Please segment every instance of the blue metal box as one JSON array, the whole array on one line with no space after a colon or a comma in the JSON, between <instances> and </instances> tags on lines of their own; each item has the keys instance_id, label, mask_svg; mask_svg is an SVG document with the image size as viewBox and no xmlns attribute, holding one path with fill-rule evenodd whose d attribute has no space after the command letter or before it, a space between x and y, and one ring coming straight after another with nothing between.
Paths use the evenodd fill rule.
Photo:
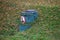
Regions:
<instances>
[{"instance_id":1,"label":"blue metal box","mask_svg":"<svg viewBox=\"0 0 60 40\"><path fill-rule=\"evenodd\" d=\"M25 19L25 24L24 24L21 25L20 23L19 30L22 31L26 30L31 27L29 24L33 22L37 19L38 15L37 11L35 10L28 10L21 12L21 17L22 15ZM25 25L26 23L30 23L27 25Z\"/></svg>"}]
</instances>

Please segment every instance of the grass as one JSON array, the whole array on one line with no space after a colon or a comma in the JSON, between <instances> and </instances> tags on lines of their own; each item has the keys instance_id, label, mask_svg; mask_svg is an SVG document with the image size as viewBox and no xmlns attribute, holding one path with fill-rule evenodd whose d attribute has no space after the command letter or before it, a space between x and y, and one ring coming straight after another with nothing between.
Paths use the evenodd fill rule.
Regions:
<instances>
[{"instance_id":1,"label":"grass","mask_svg":"<svg viewBox=\"0 0 60 40\"><path fill-rule=\"evenodd\" d=\"M25 31L22 32L15 32L15 35L11 35L11 36L9 35L7 36L7 34L9 34L10 32L8 31L9 33L5 34L5 36L0 35L1 37L0 37L0 40L60 40L60 6L51 6L51 7L50 6L33 5L32 7L31 5L27 6L24 7L24 5L20 9L15 9L15 6L18 8L19 8L20 6L16 6L14 3L13 5L10 4L11 5L7 4L5 5L5 3L3 4L3 6L2 6L3 8L0 9L1 13L4 13L0 15L3 15L3 16L0 17L4 19L1 20L0 25L2 27L7 29L8 28L8 30L11 30L12 32L18 30L16 28L18 28L19 23L20 24L20 22L19 22L19 17L21 16L18 13L24 10L27 10L27 9L34 9L37 10L39 15L38 16L37 20L32 24L32 27L29 29ZM15 28L14 30L13 30L8 27ZM9 8L9 9L6 9L6 8ZM4 15L7 15L7 16L4 16ZM7 19L5 20L5 18ZM6 5L8 5L6 6ZM7 6L9 6L7 7ZM20 10L20 9L22 9ZM2 11L2 10L4 10ZM5 25L3 26L3 25ZM6 26L4 27L4 26ZM5 31L4 32L5 33ZM4 6L4 7L3 6ZM6 10L5 10L6 9ZM0 33L1 33L1 32Z\"/></svg>"},{"instance_id":2,"label":"grass","mask_svg":"<svg viewBox=\"0 0 60 40\"><path fill-rule=\"evenodd\" d=\"M60 18L59 20L60 14L59 15L60 11L60 10L58 6L52 7L40 6L36 6L34 7L30 6L29 10L31 8L36 9L39 13L38 12L39 15L37 21L36 19L36 23L35 21L33 25L32 23L32 27L29 29L23 32L18 32L13 36L6 36L5 39L8 40L59 40L60 38L59 34L60 36Z\"/></svg>"}]
</instances>

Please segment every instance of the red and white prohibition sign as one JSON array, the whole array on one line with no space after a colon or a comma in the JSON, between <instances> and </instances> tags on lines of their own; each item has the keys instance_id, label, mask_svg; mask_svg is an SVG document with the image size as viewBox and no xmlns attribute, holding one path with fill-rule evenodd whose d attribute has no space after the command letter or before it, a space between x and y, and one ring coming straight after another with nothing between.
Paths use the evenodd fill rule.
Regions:
<instances>
[{"instance_id":1,"label":"red and white prohibition sign","mask_svg":"<svg viewBox=\"0 0 60 40\"><path fill-rule=\"evenodd\" d=\"M23 16L21 16L21 21L24 25L25 23L25 17Z\"/></svg>"}]
</instances>

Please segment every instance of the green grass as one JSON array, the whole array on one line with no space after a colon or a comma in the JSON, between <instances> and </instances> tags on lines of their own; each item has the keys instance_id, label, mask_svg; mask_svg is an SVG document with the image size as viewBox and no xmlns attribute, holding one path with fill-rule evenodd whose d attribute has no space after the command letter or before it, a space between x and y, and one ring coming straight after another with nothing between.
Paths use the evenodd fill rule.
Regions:
<instances>
[{"instance_id":1,"label":"green grass","mask_svg":"<svg viewBox=\"0 0 60 40\"><path fill-rule=\"evenodd\" d=\"M58 6L51 7L47 6L41 6L37 5L39 6L31 6L27 9L36 9L39 13L38 12L39 15L37 20L35 21L37 22L33 22L35 23L31 25L33 26L29 29L25 31L21 32L18 32L14 34L16 35L9 36L5 36L5 38L3 39L8 40L60 40L60 18L59 20L60 16L60 7ZM17 23L18 23L18 22L17 21Z\"/></svg>"},{"instance_id":2,"label":"green grass","mask_svg":"<svg viewBox=\"0 0 60 40\"><path fill-rule=\"evenodd\" d=\"M0 33L5 35L4 36L0 35L0 40L60 40L60 6L49 6L47 5L47 6L41 6L41 5L29 5L29 6L26 6L21 4L21 8L20 8L20 4L18 4L19 6L17 6L18 5L12 2L11 4L10 2L7 2L8 3L4 2L4 3L0 2L0 4L2 4L3 6L1 6L1 8L0 8L0 18L1 20L0 20L0 26L1 26L1 28L3 28L4 29L5 28L5 30L3 30L2 31L0 30ZM26 9L34 9L38 11L38 17L36 21L37 21L32 24L32 27L29 29L25 31L22 32L16 32L17 29L16 28L18 28L18 26L20 24L19 18L20 19L20 15L19 12L23 11L23 10L26 10ZM16 33L13 35L13 33ZM9 10L8 8L10 8ZM16 7L17 9L15 9ZM11 33L12 35L10 35ZM1 16L1 15L3 15ZM6 29L8 29L6 30ZM14 28L14 29L13 28Z\"/></svg>"}]
</instances>

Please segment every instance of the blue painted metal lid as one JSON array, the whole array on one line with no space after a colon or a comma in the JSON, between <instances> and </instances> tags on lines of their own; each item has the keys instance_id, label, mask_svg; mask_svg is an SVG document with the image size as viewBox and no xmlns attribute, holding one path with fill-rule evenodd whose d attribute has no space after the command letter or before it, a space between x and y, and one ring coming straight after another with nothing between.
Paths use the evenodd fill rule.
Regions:
<instances>
[{"instance_id":1,"label":"blue painted metal lid","mask_svg":"<svg viewBox=\"0 0 60 40\"><path fill-rule=\"evenodd\" d=\"M35 10L25 10L27 11L23 11L21 14L22 16L27 15L33 15L37 14L37 11Z\"/></svg>"}]
</instances>

